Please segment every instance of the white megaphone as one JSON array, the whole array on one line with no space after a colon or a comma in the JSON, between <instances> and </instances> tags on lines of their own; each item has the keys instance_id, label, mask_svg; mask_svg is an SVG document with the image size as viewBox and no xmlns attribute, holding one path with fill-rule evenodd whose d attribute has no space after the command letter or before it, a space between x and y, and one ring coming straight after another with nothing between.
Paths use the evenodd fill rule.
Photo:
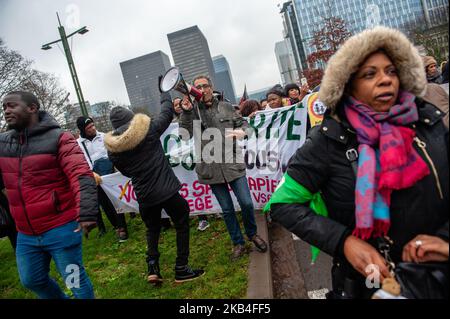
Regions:
<instances>
[{"instance_id":1,"label":"white megaphone","mask_svg":"<svg viewBox=\"0 0 450 319\"><path fill-rule=\"evenodd\" d=\"M190 85L184 80L182 75L178 67L173 67L169 69L163 77L160 83L160 88L162 92L168 92L172 90L176 90L184 95L192 96L198 103L202 99L203 95L201 91Z\"/></svg>"}]
</instances>

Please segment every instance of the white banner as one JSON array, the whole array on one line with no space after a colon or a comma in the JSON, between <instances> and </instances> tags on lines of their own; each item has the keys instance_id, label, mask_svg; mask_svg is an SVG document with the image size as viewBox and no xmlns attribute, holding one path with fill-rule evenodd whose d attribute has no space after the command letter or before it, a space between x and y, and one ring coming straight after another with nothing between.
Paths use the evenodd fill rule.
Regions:
<instances>
[{"instance_id":1,"label":"white banner","mask_svg":"<svg viewBox=\"0 0 450 319\"><path fill-rule=\"evenodd\" d=\"M288 161L300 146L304 143L306 136L307 109L301 104L282 108L258 112L255 117L249 120L250 126L254 128L254 132L249 139L240 142L243 149L247 170L247 179L255 209L262 209L270 198L287 167ZM165 133L160 137L165 153L169 156L172 167L176 175L182 184L181 195L188 201L192 215L220 213L221 209L210 187L199 183L195 171L193 139L186 143L181 140L178 133L178 123L172 123ZM119 213L132 212L140 213L131 181L119 173L102 177L102 187ZM233 193L231 192L237 211L239 207Z\"/></svg>"}]
</instances>

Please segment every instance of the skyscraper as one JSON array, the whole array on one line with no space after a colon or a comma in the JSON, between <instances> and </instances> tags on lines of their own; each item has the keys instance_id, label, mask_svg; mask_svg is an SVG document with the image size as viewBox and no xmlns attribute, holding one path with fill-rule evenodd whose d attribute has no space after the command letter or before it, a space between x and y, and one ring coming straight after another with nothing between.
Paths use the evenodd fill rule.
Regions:
<instances>
[{"instance_id":1,"label":"skyscraper","mask_svg":"<svg viewBox=\"0 0 450 319\"><path fill-rule=\"evenodd\" d=\"M284 41L277 42L275 45L275 52L282 81L282 85L284 86L287 84L292 83L299 82L299 76L295 62L294 56L292 50L289 40L285 39Z\"/></svg>"},{"instance_id":2,"label":"skyscraper","mask_svg":"<svg viewBox=\"0 0 450 319\"><path fill-rule=\"evenodd\" d=\"M306 55L302 38L299 27L299 23L293 0L285 2L282 7L280 12L283 18L283 37L288 40L291 46L292 52L297 70L301 71L308 68L306 60Z\"/></svg>"},{"instance_id":3,"label":"skyscraper","mask_svg":"<svg viewBox=\"0 0 450 319\"><path fill-rule=\"evenodd\" d=\"M126 61L120 63L121 68L131 106L133 109L148 110L150 114L157 115L160 111L160 93L158 87L158 79L159 75L164 74L171 67L169 58L163 51L157 51L152 53Z\"/></svg>"},{"instance_id":4,"label":"skyscraper","mask_svg":"<svg viewBox=\"0 0 450 319\"><path fill-rule=\"evenodd\" d=\"M448 11L449 9L449 0L422 0L424 10L425 20L429 28L440 25L445 22L448 23L449 21Z\"/></svg>"},{"instance_id":5,"label":"skyscraper","mask_svg":"<svg viewBox=\"0 0 450 319\"><path fill-rule=\"evenodd\" d=\"M379 0L375 1L369 0L295 0L290 0L283 4L281 12L284 24L284 31L285 37L289 39L291 43L298 68L300 65L304 70L307 66L306 59L308 55L316 50L310 43L313 38L314 32L319 30L323 18L332 16L340 18L344 20L349 31L354 34L377 25L382 25L402 30L407 25L419 24L424 18L424 11L423 2L430 2L430 0ZM434 1L448 1L449 0L431 0Z\"/></svg>"},{"instance_id":6,"label":"skyscraper","mask_svg":"<svg viewBox=\"0 0 450 319\"><path fill-rule=\"evenodd\" d=\"M189 28L174 32L167 35L175 65L180 68L182 74L185 80L190 83L198 75L208 75L215 84L215 73L213 64L207 40L197 25Z\"/></svg>"},{"instance_id":7,"label":"skyscraper","mask_svg":"<svg viewBox=\"0 0 450 319\"><path fill-rule=\"evenodd\" d=\"M212 58L215 71L215 81L214 85L216 90L224 93L225 98L229 100L231 103L236 104L235 94L235 90L231 70L229 64L227 60L223 55L220 55Z\"/></svg>"}]
</instances>

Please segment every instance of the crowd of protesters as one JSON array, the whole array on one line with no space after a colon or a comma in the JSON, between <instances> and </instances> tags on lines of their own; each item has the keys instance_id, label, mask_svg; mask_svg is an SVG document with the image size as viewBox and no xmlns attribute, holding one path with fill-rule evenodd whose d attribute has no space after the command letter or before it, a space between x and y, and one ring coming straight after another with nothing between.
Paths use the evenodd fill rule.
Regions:
<instances>
[{"instance_id":1,"label":"crowd of protesters","mask_svg":"<svg viewBox=\"0 0 450 319\"><path fill-rule=\"evenodd\" d=\"M421 57L410 41L399 31L377 26L348 39L329 61L319 89L319 99L327 108L321 124L308 128L308 138L290 160L285 176L265 209L272 219L305 241L333 257L332 286L327 298L370 298L376 291L366 285L367 266L376 265L382 280L393 277L392 264L447 263L449 254L448 92L440 86L448 82L448 63L444 64L441 72L434 57ZM161 113L154 119L119 106L113 109L109 117L114 131L106 134L97 131L92 118L80 117L77 122L80 136L77 140L62 129L49 114L41 110L38 99L28 92L18 91L8 93L1 102L9 131L0 134L0 184L1 234L9 237L16 254L19 276L22 284L42 298L68 298L48 273L52 258L64 281L70 275L67 265L75 265L80 275L79 285L70 287L76 298L94 298L93 286L83 266L82 253L82 232L87 236L94 227L106 231L101 215L103 210L117 233L118 240L124 242L129 238L125 216L118 213L100 186L103 176L118 171L131 179L139 206L140 215L146 227L148 282L157 285L163 282L159 264L160 254L158 247L161 228L175 225L177 254L174 270L176 282L190 281L203 275L206 271L189 266L189 204L180 194L181 184L171 167L159 139L172 122L177 122L190 139L212 127L220 132L224 149L226 139L243 139L251 133L246 119L262 111L300 104L311 91L307 83L273 86L261 101L247 100L235 107L214 90L214 85L208 76L198 75L191 85L202 93L201 99L192 101L188 95L172 100L168 93L161 92ZM236 144L230 161L225 150L219 162L203 160L195 167L199 182L210 187L222 210L222 216L232 243L231 259L236 260L248 252L246 241L251 242L259 253L266 253L269 245L259 236L241 148ZM244 236L232 201L231 190L236 197L241 208ZM209 225L205 215L199 218L199 230L205 230ZM195 120L201 123L200 133L193 129ZM209 142L199 138L201 150ZM162 208L171 219L161 218ZM320 203L324 213L317 212Z\"/></svg>"}]
</instances>

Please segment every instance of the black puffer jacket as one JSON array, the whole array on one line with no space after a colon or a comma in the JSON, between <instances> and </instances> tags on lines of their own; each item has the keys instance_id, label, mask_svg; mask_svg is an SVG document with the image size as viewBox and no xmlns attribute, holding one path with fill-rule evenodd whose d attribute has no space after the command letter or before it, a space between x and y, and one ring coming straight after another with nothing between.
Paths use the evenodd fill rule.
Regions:
<instances>
[{"instance_id":1,"label":"black puffer jacket","mask_svg":"<svg viewBox=\"0 0 450 319\"><path fill-rule=\"evenodd\" d=\"M169 126L174 116L173 107L170 96L162 93L161 98L162 109L160 114L157 118L151 119L147 116L143 114L136 114L128 126L121 131L119 130L112 133L108 133L105 137L105 145L108 151L108 156L118 170L124 175L131 178L132 182L138 201L141 206L154 206L165 201L170 198L181 189L181 185L178 179L175 175L166 157L160 141L161 136Z\"/></svg>"},{"instance_id":2,"label":"black puffer jacket","mask_svg":"<svg viewBox=\"0 0 450 319\"><path fill-rule=\"evenodd\" d=\"M351 148L359 149L356 136L345 117L344 111L339 113L340 123L327 112L321 127L311 131L308 139L290 160L287 173L299 183L313 193L321 191L329 213L329 218L318 216L305 204L273 204L271 214L273 219L307 242L314 245L339 260L344 261L343 243L355 227L355 189L356 177L346 153ZM400 261L403 247L416 236L420 234L436 235L448 241L449 233L449 205L448 132L442 121L443 114L434 106L419 99L416 100L419 112L419 120L414 126L418 138L426 143L426 150L433 163L428 160L415 142L414 147L430 168L431 174L418 182L411 188L393 192L391 199L391 227L388 235L394 242L391 258L396 262ZM432 169L433 164L436 169L443 195L442 199L439 194L436 177ZM338 112L344 108L338 107Z\"/></svg>"}]
</instances>

